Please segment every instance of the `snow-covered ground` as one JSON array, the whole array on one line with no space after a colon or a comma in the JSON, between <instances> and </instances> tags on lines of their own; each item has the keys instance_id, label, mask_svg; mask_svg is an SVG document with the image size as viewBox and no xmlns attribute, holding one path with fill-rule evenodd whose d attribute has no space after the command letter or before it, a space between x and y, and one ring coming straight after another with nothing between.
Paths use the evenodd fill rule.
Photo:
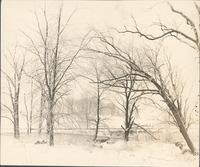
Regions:
<instances>
[{"instance_id":1,"label":"snow-covered ground","mask_svg":"<svg viewBox=\"0 0 200 167\"><path fill-rule=\"evenodd\" d=\"M198 156L193 156L188 153L182 154L180 150L173 144L169 143L158 142L152 141L147 142L131 141L126 144L121 140L117 140L109 144L105 143L100 145L101 144L94 144L91 141L92 138L88 136L72 134L55 134L55 146L50 147L46 144L34 144L38 140L46 140L46 136L31 135L29 136L25 135L21 135L20 140L15 140L11 134L1 134L1 164L6 164L13 165L11 164L22 165L94 165L133 166L146 166L187 167L199 167L198 161L199 163Z\"/></svg>"}]
</instances>

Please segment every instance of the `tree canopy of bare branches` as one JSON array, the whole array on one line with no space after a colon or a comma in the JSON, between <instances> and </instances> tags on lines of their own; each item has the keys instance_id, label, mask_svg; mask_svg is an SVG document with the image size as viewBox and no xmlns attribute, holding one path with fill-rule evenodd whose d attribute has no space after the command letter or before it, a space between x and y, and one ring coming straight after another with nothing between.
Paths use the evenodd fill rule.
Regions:
<instances>
[{"instance_id":1,"label":"tree canopy of bare branches","mask_svg":"<svg viewBox=\"0 0 200 167\"><path fill-rule=\"evenodd\" d=\"M129 133L132 127L135 123L135 117L139 112L138 106L137 104L140 98L144 95L146 90L142 91L140 87L140 84L137 83L136 76L130 75L126 75L132 73L132 68L131 66L127 66L123 67L124 66L118 64L116 68L119 70L113 72L114 66L109 65L109 67L107 67L107 77L105 80L101 81L101 84L105 85L110 87L111 91L113 91L122 96L122 100L116 100L119 105L119 109L124 113L124 125L120 125L124 131L124 140L127 141L129 140ZM123 78L119 78L119 76L124 76Z\"/></svg>"},{"instance_id":2,"label":"tree canopy of bare branches","mask_svg":"<svg viewBox=\"0 0 200 167\"><path fill-rule=\"evenodd\" d=\"M180 131L192 153L196 153L192 142L186 130L186 128L183 122L182 110L180 101L181 90L178 95L177 85L175 85L174 80L175 79L172 73L168 69L168 75L166 76L163 75L163 71L161 69L163 66L163 64L159 64L158 58L159 56L159 50L153 50L149 48L139 49L141 50L135 50L134 54L129 52L115 44L114 38L106 35L102 33L96 32L93 38L93 42L100 43L98 47L88 46L86 49L91 52L112 57L128 65L132 68L132 73L128 73L115 79L115 80L123 78L128 75L135 76L135 79L143 79L147 89L153 94L159 95L164 103L167 105L170 111L173 116Z\"/></svg>"},{"instance_id":3,"label":"tree canopy of bare branches","mask_svg":"<svg viewBox=\"0 0 200 167\"><path fill-rule=\"evenodd\" d=\"M103 74L103 66L100 66L97 62L93 62L91 63L92 69L92 71L90 71L90 74L86 76L87 75L80 75L83 77L89 80L91 84L95 85L94 92L95 92L96 102L96 119L94 120L95 124L95 132L94 136L93 141L96 141L98 137L99 126L101 121L101 111L103 106L102 105L102 100L104 99L103 95L107 89L108 88L105 88L101 87L101 78Z\"/></svg>"},{"instance_id":4,"label":"tree canopy of bare branches","mask_svg":"<svg viewBox=\"0 0 200 167\"><path fill-rule=\"evenodd\" d=\"M31 44L31 48L25 48L37 57L40 63L40 70L44 79L45 88L44 88L47 101L48 105L47 124L49 135L49 145L54 145L54 134L53 130L54 118L54 107L60 99L68 94L70 90L69 88L69 84L73 79L73 77L69 71L72 70L72 65L75 59L79 53L81 49L82 41L78 48L74 50L69 45L66 51L66 46L64 42L64 38L63 34L72 16L72 15L67 19L66 24L65 22L63 26L63 20L62 13L63 7L61 4L58 14L55 27L51 25L47 14L47 10L45 8L43 11L44 24L42 26L37 13L36 16L37 26L37 30L39 37L39 42L35 40L25 33L23 34L27 37ZM44 27L44 30L41 28Z\"/></svg>"},{"instance_id":5,"label":"tree canopy of bare branches","mask_svg":"<svg viewBox=\"0 0 200 167\"><path fill-rule=\"evenodd\" d=\"M175 16L176 17L181 19L185 22L185 26L187 26L190 28L190 32L189 34L186 30L185 32L176 28L163 24L161 20L157 23L153 24L156 26L159 26L161 33L156 36L142 31L141 30L138 25L135 18L133 16L131 17L133 21L134 25L134 29L130 29L125 26L124 25L125 30L122 31L116 30L120 33L125 33L136 34L140 36L141 37L143 37L148 40L153 40L151 41L162 39L171 37L174 38L190 47L193 49L197 50L200 57L200 38L199 34L200 30L200 23L198 23L191 18L192 17L187 16L184 12L180 11L179 10L174 8L172 4L168 2L169 3L167 3L172 13L173 12ZM196 9L196 13L199 19L198 21L200 22L200 7L198 3L194 2L194 8Z\"/></svg>"},{"instance_id":6,"label":"tree canopy of bare branches","mask_svg":"<svg viewBox=\"0 0 200 167\"><path fill-rule=\"evenodd\" d=\"M2 115L1 117L9 119L13 124L14 128L14 136L15 138L19 138L20 137L19 120L19 103L20 95L21 81L25 64L25 54L22 55L22 62L19 62L19 55L17 51L18 47L17 44L13 52L9 51L9 53L6 57L9 65L10 65L12 69L12 73L11 74L2 69L1 70L5 77L7 81L8 87L8 95L10 99L12 107L11 107L6 104L2 104L3 108L9 112L11 116L4 116Z\"/></svg>"}]
</instances>

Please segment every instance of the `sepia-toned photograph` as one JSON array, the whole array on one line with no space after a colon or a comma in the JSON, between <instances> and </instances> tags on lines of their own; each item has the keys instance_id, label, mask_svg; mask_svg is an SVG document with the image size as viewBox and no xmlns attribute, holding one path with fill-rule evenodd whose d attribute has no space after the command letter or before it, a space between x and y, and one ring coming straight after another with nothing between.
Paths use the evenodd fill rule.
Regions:
<instances>
[{"instance_id":1,"label":"sepia-toned photograph","mask_svg":"<svg viewBox=\"0 0 200 167\"><path fill-rule=\"evenodd\" d=\"M0 165L90 166L122 166L165 167L199 167L199 108L200 96L199 92L200 76L200 1L185 0L150 0L107 0L12 0L1 0L1 7L1 125L0 132L1 144Z\"/></svg>"}]
</instances>

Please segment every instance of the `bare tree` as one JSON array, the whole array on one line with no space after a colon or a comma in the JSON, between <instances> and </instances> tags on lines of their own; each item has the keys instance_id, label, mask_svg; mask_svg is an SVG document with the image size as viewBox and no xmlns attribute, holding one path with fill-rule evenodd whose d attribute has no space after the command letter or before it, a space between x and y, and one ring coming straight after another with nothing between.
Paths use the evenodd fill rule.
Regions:
<instances>
[{"instance_id":1,"label":"bare tree","mask_svg":"<svg viewBox=\"0 0 200 167\"><path fill-rule=\"evenodd\" d=\"M48 128L47 113L45 112L47 107L46 105L47 97L47 91L45 85L45 80L44 76L43 69L40 68L42 67L35 68L36 65L32 63L34 61L32 59L30 65L29 63L30 71L25 69L24 70L25 75L29 78L34 81L34 86L37 88L34 91L35 95L38 91L41 93L37 94L40 98L40 102L39 109L36 109L39 111L38 122L38 134L41 134L42 130L42 126L45 119L46 123L46 131L48 135Z\"/></svg>"},{"instance_id":2,"label":"bare tree","mask_svg":"<svg viewBox=\"0 0 200 167\"><path fill-rule=\"evenodd\" d=\"M142 31L139 27L134 17L133 16L131 17L134 23L134 29L130 29L125 26L124 25L125 30L122 31L116 30L120 33L124 33L137 34L141 37L143 37L148 40L152 40L152 41L161 39L170 38L174 38L180 42L184 43L185 44L191 48L197 51L199 56L199 61L200 59L200 12L200 8L199 3L195 2L193 2L193 6L195 10L198 20L192 20L194 19L183 12L179 10L174 8L174 7L170 2L167 3L172 13L174 13L174 16L177 16L177 19L182 19L184 22L183 26L191 28L188 30L190 31L184 31L176 27L172 27L165 24L160 20L156 23L154 23L154 26L158 26L160 30L161 34L156 36ZM186 113L188 112L187 107L188 109L187 102L189 100L185 99L184 101L179 99L179 105L181 105L184 112L183 116L185 121L184 120L185 127L186 125L186 130L190 127L193 122L191 118L192 112ZM171 82L174 82L173 74L169 77L171 78ZM170 121L173 125L174 124L172 119L172 122ZM168 70L172 72L170 68ZM172 88L175 89L177 88ZM173 90L176 91L178 90ZM178 97L181 98L183 97Z\"/></svg>"},{"instance_id":3,"label":"bare tree","mask_svg":"<svg viewBox=\"0 0 200 167\"><path fill-rule=\"evenodd\" d=\"M40 102L39 117L38 132L38 134L41 134L42 130L42 126L44 118L44 116L45 102L46 101L45 98L46 100L44 90L42 87L40 90L41 91L40 98Z\"/></svg>"},{"instance_id":4,"label":"bare tree","mask_svg":"<svg viewBox=\"0 0 200 167\"><path fill-rule=\"evenodd\" d=\"M55 27L50 25L46 10L45 8L43 12L44 22L45 20L44 26L44 30L42 30L41 24L37 15L36 16L38 34L40 38L40 42L36 42L31 37L24 33L24 34L29 40L31 44L31 48L25 48L33 54L37 56L39 61L40 61L42 73L43 73L45 84L45 92L47 100L48 109L47 120L47 126L49 134L49 144L50 146L54 145L54 109L56 104L61 98L69 93L69 89L68 84L73 80L73 76L71 74L72 65L74 61L81 49L82 48L75 49L68 45L69 50L65 50L65 45L63 34L73 14L68 18L67 22L63 26L62 21L62 10L63 6L61 4L56 22L56 27L54 32L53 28ZM82 45L83 40L80 44Z\"/></svg>"},{"instance_id":5,"label":"bare tree","mask_svg":"<svg viewBox=\"0 0 200 167\"><path fill-rule=\"evenodd\" d=\"M116 100L120 107L118 107L124 114L124 127L122 124L121 126L124 131L124 140L127 141L129 140L129 136L131 129L134 125L142 129L149 134L152 138L157 139L149 132L143 127L136 123L135 120L136 117L139 113L139 109L138 104L139 102L143 97L145 95L151 94L150 93L155 90L146 89L141 83L141 80L143 83L143 79L138 79L135 75L131 75L133 71L132 67L129 65L124 64L119 62L117 62L117 71L113 71L114 67L114 66L110 65L107 68L107 79L101 81L101 83L107 86L109 86L111 91L113 91L119 95L121 95L123 99L121 100L116 99ZM125 76L123 77L121 79L121 76Z\"/></svg>"},{"instance_id":6,"label":"bare tree","mask_svg":"<svg viewBox=\"0 0 200 167\"><path fill-rule=\"evenodd\" d=\"M178 41L185 44L189 47L197 51L200 62L200 12L200 8L199 3L195 2L193 2L193 6L196 12L196 17L197 15L198 20L193 20L193 18L188 16L183 12L179 10L174 8L174 6L169 2L167 3L172 13L174 13L178 20L178 17L184 21L184 26L190 28L189 31L184 31L176 27L172 27L165 24L160 20L158 21L160 22L154 23L154 27L158 26L160 31L160 35L155 36L155 35L144 32L141 29L138 25L134 17L133 16L131 17L134 23L134 29L126 28L128 27L124 26L125 30L122 31L116 30L120 33L135 34L139 35L139 36L151 41L168 38L174 38ZM183 115L185 121L184 122L187 131L188 129L194 121L192 121L191 116L193 112L188 113L187 106L187 102L186 98L184 102L179 100L180 105L186 105L182 109L185 111ZM176 124L173 120L169 120L169 123ZM170 76L173 80L172 76Z\"/></svg>"},{"instance_id":7,"label":"bare tree","mask_svg":"<svg viewBox=\"0 0 200 167\"><path fill-rule=\"evenodd\" d=\"M98 67L97 61L96 63L92 63L92 65L91 65L93 68L93 72L91 72L91 69L90 71L90 75L79 75L87 79L94 85L95 85L94 91L95 89L96 105L96 119L94 119L95 125L95 132L94 136L93 141L96 141L98 137L99 127L101 120L101 115L100 115L102 107L102 100L104 99L103 95L106 90L105 88L101 88L101 81L100 83L101 79L100 78L102 77L103 71L102 72L103 68L102 67ZM91 75L92 74L92 77Z\"/></svg>"},{"instance_id":8,"label":"bare tree","mask_svg":"<svg viewBox=\"0 0 200 167\"><path fill-rule=\"evenodd\" d=\"M97 68L95 68L96 78L97 93L97 102L96 117L96 128L94 138L93 140L96 141L98 133L100 120L100 107L101 97L103 93L103 92L104 91L100 92L100 82L99 84L100 78L99 73Z\"/></svg>"},{"instance_id":9,"label":"bare tree","mask_svg":"<svg viewBox=\"0 0 200 167\"><path fill-rule=\"evenodd\" d=\"M32 82L30 83L32 84L36 87L35 90L30 94L35 94L40 97L40 102L39 109L35 109L38 111L39 111L38 122L38 134L41 134L42 130L42 125L45 119L46 121L47 119L46 112L45 114L46 104L46 96L47 98L45 87L45 82L44 78L43 73L40 68L35 69L35 64L31 63L34 61L30 60L31 64L29 64L30 72L29 69L24 69L24 73L27 77L31 79ZM26 107L26 113L28 110L26 104L26 100L24 97L25 109ZM37 94L38 90L41 93ZM47 134L48 132L48 127L47 129Z\"/></svg>"},{"instance_id":10,"label":"bare tree","mask_svg":"<svg viewBox=\"0 0 200 167\"><path fill-rule=\"evenodd\" d=\"M25 93L24 96L24 102L26 113L26 114L21 113L23 114L21 115L24 115L26 117L27 127L27 134L29 135L31 133L32 129L32 125L33 111L33 84L31 81L31 85L30 100L30 108L28 109L27 103L27 99Z\"/></svg>"},{"instance_id":11,"label":"bare tree","mask_svg":"<svg viewBox=\"0 0 200 167\"><path fill-rule=\"evenodd\" d=\"M124 140L127 141L129 140L129 133L134 123L135 115L137 111L138 114L138 108L136 107L136 103L140 96L137 96L137 100L136 97L136 92L134 92L135 86L135 76L128 75L122 79L118 80L114 79L117 78L118 78L119 74L118 73L120 72L114 72L110 70L112 69L107 68L108 73L110 74L109 78L104 81L100 81L105 85L109 86L112 88L117 88L117 90L115 90L116 93L121 95L123 99L122 102L116 99L119 105L120 105L119 109L124 113L124 127L122 124L121 126L124 131ZM128 73L123 68L123 67L118 66L118 70L119 68L122 74L119 75L124 75ZM129 72L131 73L131 66Z\"/></svg>"},{"instance_id":12,"label":"bare tree","mask_svg":"<svg viewBox=\"0 0 200 167\"><path fill-rule=\"evenodd\" d=\"M185 126L182 119L182 108L180 107L180 103L175 94L173 86L173 81L171 87L168 86L168 82L166 82L166 80L163 76L163 72L160 68L164 65L158 63L158 57L159 53L158 51L154 51L151 49L145 48L139 52L139 50L135 50L135 55L132 54L124 49L121 48L116 45L115 45L113 37L107 36L106 36L102 33L96 33L95 38L94 36L93 41L98 42L102 45L98 49L97 45L95 48L88 46L87 49L88 50L92 52L102 54L119 60L131 66L133 70L132 74L127 74L124 76L117 77L119 78L123 78L127 75L132 75L144 80L145 86L146 84L147 89L151 90L153 87L152 93L160 96L165 104L167 105L177 124L180 132L184 138L188 146L193 154L195 153L195 149L191 140L188 134Z\"/></svg>"},{"instance_id":13,"label":"bare tree","mask_svg":"<svg viewBox=\"0 0 200 167\"><path fill-rule=\"evenodd\" d=\"M10 112L11 116L11 117L4 116L0 116L8 119L13 123L14 129L14 136L15 138L19 138L20 137L19 120L19 103L20 95L21 81L25 64L25 54L22 55L22 57L17 57L20 55L17 52L17 45L14 50L14 52L9 51L9 59L7 56L7 60L11 68L12 72L11 74L7 73L4 69L1 69L1 70L5 77L7 81L8 85L8 93L11 103L12 107L10 107L6 104L2 104L2 105L6 110ZM19 60L22 58L22 62L20 64Z\"/></svg>"},{"instance_id":14,"label":"bare tree","mask_svg":"<svg viewBox=\"0 0 200 167\"><path fill-rule=\"evenodd\" d=\"M195 108L190 108L190 106L188 104L188 99L187 95L184 95L184 92L185 88L180 79L178 76L178 73L174 70L172 66L169 58L166 59L165 64L167 73L164 77L161 70L163 69L158 65L158 60L154 59L154 61L152 57L149 57L150 61L153 62L151 66L155 69L154 76L155 78L157 74L157 76L162 84L163 85L167 86L167 88L164 88L170 90L171 98L171 99L177 106L179 111L180 117L185 127L185 128L187 132L190 127L190 126L196 122L193 117L194 116ZM149 99L153 104L158 109L168 113L168 120L167 120L164 122L175 126L178 127L176 120L170 110L161 104L160 104L154 101L156 100L150 99Z\"/></svg>"}]
</instances>

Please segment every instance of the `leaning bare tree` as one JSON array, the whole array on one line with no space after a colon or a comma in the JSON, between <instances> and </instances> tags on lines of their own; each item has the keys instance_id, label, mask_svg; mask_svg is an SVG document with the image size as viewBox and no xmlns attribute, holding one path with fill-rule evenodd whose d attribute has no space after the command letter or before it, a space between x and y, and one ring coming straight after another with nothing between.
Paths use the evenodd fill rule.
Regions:
<instances>
[{"instance_id":1,"label":"leaning bare tree","mask_svg":"<svg viewBox=\"0 0 200 167\"><path fill-rule=\"evenodd\" d=\"M121 31L116 30L120 33L134 34L138 34L139 36L151 41L168 38L174 38L180 42L184 43L185 44L191 48L197 51L200 60L200 12L200 7L199 3L195 2L193 2L194 6L194 11L196 11L197 20L193 20L193 18L189 16L185 13L177 9L175 9L173 5L168 2L168 5L172 13L173 13L178 17L184 21L184 25L187 29L188 26L190 29L189 31L185 31L177 28L166 25L160 20L159 22L154 24L154 26L158 26L161 33L161 35L157 35L157 36L142 31L137 24L136 20L132 15L132 17L134 24L134 29L130 29L125 26L125 30ZM191 146L191 151L194 152L193 145L189 142ZM188 124L186 126L186 131L190 125L183 121L184 124ZM178 103L183 103L179 101ZM176 104L179 105L181 104ZM178 105L177 108L178 110Z\"/></svg>"},{"instance_id":2,"label":"leaning bare tree","mask_svg":"<svg viewBox=\"0 0 200 167\"><path fill-rule=\"evenodd\" d=\"M6 57L9 65L11 69L11 73L9 73L3 69L1 69L1 70L5 77L7 81L8 87L8 93L7 93L10 99L11 105L12 107L6 104L2 104L2 107L6 110L10 112L11 117L5 116L2 115L1 117L9 119L13 123L14 129L14 136L15 138L19 138L20 137L19 120L19 103L20 95L21 83L23 72L23 71L25 64L25 54L21 55L17 53L17 45L14 50L14 52L9 51L9 58L8 56ZM20 62L18 61L22 58L22 61ZM19 57L20 55L21 57Z\"/></svg>"},{"instance_id":3,"label":"leaning bare tree","mask_svg":"<svg viewBox=\"0 0 200 167\"><path fill-rule=\"evenodd\" d=\"M116 44L115 43L114 38L109 36L105 36L103 33L98 33L98 31L93 39L93 41L97 43L97 47L90 46L89 45L87 49L91 51L92 52L102 54L107 56L112 57L123 62L132 67L133 71L130 75L136 76L139 77L144 80L145 85L150 89L157 89L151 93L159 95L162 99L163 101L168 107L175 120L180 132L185 140L188 146L193 154L195 153L195 149L193 144L188 134L185 126L183 122L181 114L182 112L182 108L180 107L180 103L174 91L173 85L173 81L171 86L168 86L168 82L164 81L167 79L163 76L163 70L161 70L162 65L158 63L158 58L159 52L153 50L148 48L145 48L140 51L136 49L134 53L135 54L133 54L129 52L125 49L121 48ZM101 46L97 48L99 42ZM122 76L120 77L124 77L126 76Z\"/></svg>"},{"instance_id":4,"label":"leaning bare tree","mask_svg":"<svg viewBox=\"0 0 200 167\"><path fill-rule=\"evenodd\" d=\"M194 117L196 105L192 109L191 107L188 103L189 100L188 95L184 94L185 92L185 87L183 83L182 83L178 74L173 68L170 60L168 57L166 58L165 65L167 74L164 77L162 73L161 69L163 68L159 67L159 63L157 59L153 59L153 57L149 57L148 59L150 60L152 68L155 70L154 75L155 76L157 75L159 79L162 83L162 85L165 85L169 87L166 89L170 89L171 94L173 95L174 103L176 103L180 111L180 116L183 123L187 132L191 125L195 123L196 121ZM151 101L154 106L155 107L160 110L166 112L168 115L168 119L163 122L177 127L178 127L176 120L170 110L161 104L152 99L147 99Z\"/></svg>"},{"instance_id":5,"label":"leaning bare tree","mask_svg":"<svg viewBox=\"0 0 200 167\"><path fill-rule=\"evenodd\" d=\"M134 17L133 16L131 17L133 21L134 25L134 28L127 28L125 25L124 28L126 28L122 31L116 30L120 33L124 34L135 34L146 39L147 40L152 41L169 38L173 38L191 48L196 51L199 57L199 62L200 60L200 10L200 4L194 1L193 4L194 10L196 13L195 17L198 19L194 19L190 16L189 16L184 12L174 8L174 7L171 3L167 3L171 11L177 19L183 22L183 26L186 28L190 28L191 29L183 30L181 29L176 27L167 25L162 22L160 19L157 23L153 23L154 27L158 27L157 33L158 31L159 35L154 35L147 32L142 31L142 29L137 23ZM189 111L185 110L185 112L182 117L185 117L185 121L187 119L189 120L187 122L183 121L186 125L186 129L188 129L193 121L190 119L192 112L186 113ZM186 109L187 107L186 105L187 101L187 99L184 103ZM176 125L173 120L170 122ZM186 115L189 115L189 118L187 118L186 119ZM200 67L199 65L199 69L200 71ZM183 103L183 101L180 102Z\"/></svg>"},{"instance_id":6,"label":"leaning bare tree","mask_svg":"<svg viewBox=\"0 0 200 167\"><path fill-rule=\"evenodd\" d=\"M54 111L56 103L64 96L68 95L69 89L69 84L73 78L71 75L72 64L80 51L80 44L78 49L71 46L66 44L63 36L64 32L72 16L72 15L68 18L65 24L62 23L63 21L62 11L63 7L61 6L59 10L58 16L56 20L56 25L54 26L50 24L50 20L47 15L47 11L45 8L43 11L44 24L42 26L38 16L36 15L37 26L37 30L40 40L41 41L36 41L25 33L24 34L29 40L31 44L31 47L27 48L32 54L36 55L41 65L40 68L43 74L45 83L46 97L48 106L47 123L49 135L49 144L50 146L54 145ZM66 45L68 46L68 50L65 49ZM82 46L83 39L81 43Z\"/></svg>"}]
</instances>

